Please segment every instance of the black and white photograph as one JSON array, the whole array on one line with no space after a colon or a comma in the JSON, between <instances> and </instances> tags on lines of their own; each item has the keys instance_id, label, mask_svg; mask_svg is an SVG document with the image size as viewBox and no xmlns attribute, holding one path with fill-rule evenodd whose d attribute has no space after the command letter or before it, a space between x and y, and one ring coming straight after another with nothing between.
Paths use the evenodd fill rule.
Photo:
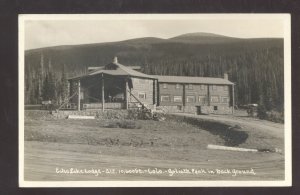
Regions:
<instances>
[{"instance_id":1,"label":"black and white photograph","mask_svg":"<svg viewBox=\"0 0 300 195\"><path fill-rule=\"evenodd\" d=\"M291 27L289 14L23 14L19 18L19 187L145 187L254 186L291 186L292 181L291 144Z\"/></svg>"}]
</instances>

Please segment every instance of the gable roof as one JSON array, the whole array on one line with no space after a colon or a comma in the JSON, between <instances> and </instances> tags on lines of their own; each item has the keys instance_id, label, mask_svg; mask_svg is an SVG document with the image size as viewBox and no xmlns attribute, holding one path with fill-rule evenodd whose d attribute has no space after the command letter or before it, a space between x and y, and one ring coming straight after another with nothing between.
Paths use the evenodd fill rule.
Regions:
<instances>
[{"instance_id":1,"label":"gable roof","mask_svg":"<svg viewBox=\"0 0 300 195\"><path fill-rule=\"evenodd\" d=\"M156 78L151 75L148 75L137 71L132 69L133 68L128 67L117 62L113 62L105 66L110 66L112 65L118 67L114 70L106 70L108 69L103 70L103 73L105 73L105 72L112 75L123 75L137 77L150 78L154 79ZM97 70L96 72L93 74L97 74ZM102 71L100 70L99 70L100 72Z\"/></svg>"},{"instance_id":2,"label":"gable roof","mask_svg":"<svg viewBox=\"0 0 300 195\"><path fill-rule=\"evenodd\" d=\"M232 85L235 83L233 83L228 80L223 78L207 77L201 77L183 76L172 76L156 75L152 75L155 76L158 80L158 82L171 83L181 83L200 84L219 84L228 85Z\"/></svg>"},{"instance_id":3,"label":"gable roof","mask_svg":"<svg viewBox=\"0 0 300 195\"><path fill-rule=\"evenodd\" d=\"M101 74L106 74L114 76L128 76L145 78L156 79L156 77L142 73L132 69L131 67L128 67L117 62L112 62L103 67L100 67L91 71L86 74L79 76L74 77L69 79L70 80L74 79L78 79L90 76ZM116 67L113 69L109 69L106 67Z\"/></svg>"},{"instance_id":4,"label":"gable roof","mask_svg":"<svg viewBox=\"0 0 300 195\"><path fill-rule=\"evenodd\" d=\"M235 84L231 82L228 79L211 77L204 77L182 76L175 76L153 75L148 75L137 71L132 69L131 66L126 66L119 63L118 62L116 56L114 60L114 61L104 66L99 67L92 70L86 74L79 76L74 77L68 79L70 80L83 78L100 74L105 74L115 76L127 76L144 78L157 79L159 83L160 82L169 83L175 83L206 84L218 84L227 85L231 85Z\"/></svg>"},{"instance_id":5,"label":"gable roof","mask_svg":"<svg viewBox=\"0 0 300 195\"><path fill-rule=\"evenodd\" d=\"M88 71L91 72L91 71L105 69L105 66L98 66L96 67L88 67ZM139 66L125 66L127 67L134 70L139 70L142 68Z\"/></svg>"}]
</instances>

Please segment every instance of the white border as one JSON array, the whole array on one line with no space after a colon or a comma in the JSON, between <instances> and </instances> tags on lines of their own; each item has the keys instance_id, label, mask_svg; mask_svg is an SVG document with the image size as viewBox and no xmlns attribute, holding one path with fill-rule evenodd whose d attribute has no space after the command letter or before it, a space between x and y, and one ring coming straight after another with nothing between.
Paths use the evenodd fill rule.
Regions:
<instances>
[{"instance_id":1,"label":"white border","mask_svg":"<svg viewBox=\"0 0 300 195\"><path fill-rule=\"evenodd\" d=\"M217 187L219 186L226 187L245 186L243 187L270 186L292 186L291 139L291 83L291 31L290 14L121 14L65 14L35 14L23 15L19 15L19 186L22 187ZM72 181L50 182L44 181L40 182L24 181L24 56L25 46L24 48L25 21L28 20L109 20L162 20L183 20L187 19L192 20L199 20L226 19L230 20L241 19L250 19L276 19L284 21L284 76L285 120L285 141L285 180L279 181L206 181Z\"/></svg>"}]
</instances>

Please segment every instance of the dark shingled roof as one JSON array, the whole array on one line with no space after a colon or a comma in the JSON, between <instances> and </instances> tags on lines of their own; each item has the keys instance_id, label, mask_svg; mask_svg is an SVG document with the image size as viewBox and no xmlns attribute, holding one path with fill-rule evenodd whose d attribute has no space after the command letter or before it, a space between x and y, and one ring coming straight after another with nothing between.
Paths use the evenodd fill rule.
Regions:
<instances>
[{"instance_id":1,"label":"dark shingled roof","mask_svg":"<svg viewBox=\"0 0 300 195\"><path fill-rule=\"evenodd\" d=\"M129 67L127 67L117 62L112 62L112 63L105 65L108 66L116 66L116 69L110 70L112 69L108 69L108 70L102 67L100 67L97 69L91 71L84 75L74 77L69 79L70 80L74 79L78 79L82 78L99 74L106 74L116 76L129 76L145 78L156 79L156 77L139 72Z\"/></svg>"},{"instance_id":2,"label":"dark shingled roof","mask_svg":"<svg viewBox=\"0 0 300 195\"><path fill-rule=\"evenodd\" d=\"M235 83L233 83L228 80L223 78L207 77L201 77L183 76L172 76L156 75L152 75L155 76L158 80L158 82L173 83L181 83L200 84L217 84L228 85L232 85Z\"/></svg>"},{"instance_id":3,"label":"dark shingled roof","mask_svg":"<svg viewBox=\"0 0 300 195\"><path fill-rule=\"evenodd\" d=\"M115 56L114 62L107 64L106 66L97 68L83 75L74 77L73 78L69 78L69 80L75 79L79 79L83 78L100 74L106 74L114 76L128 76L145 78L156 79L160 82L171 83L185 83L196 84L194 83L201 84L218 84L227 85L231 85L235 84L233 83L228 80L223 78L205 77L180 76L174 76L152 75L148 75L137 71L132 69L130 66L125 66L119 63L118 62L116 57Z\"/></svg>"}]
</instances>

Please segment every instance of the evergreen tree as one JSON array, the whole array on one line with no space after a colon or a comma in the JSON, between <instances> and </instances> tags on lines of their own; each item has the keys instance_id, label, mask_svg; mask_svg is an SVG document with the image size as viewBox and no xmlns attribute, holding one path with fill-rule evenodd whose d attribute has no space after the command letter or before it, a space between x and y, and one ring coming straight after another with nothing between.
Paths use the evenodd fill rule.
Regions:
<instances>
[{"instance_id":1,"label":"evergreen tree","mask_svg":"<svg viewBox=\"0 0 300 195\"><path fill-rule=\"evenodd\" d=\"M61 79L59 85L59 95L60 103L62 103L68 99L68 83L65 71L65 66L64 64L62 71Z\"/></svg>"},{"instance_id":2,"label":"evergreen tree","mask_svg":"<svg viewBox=\"0 0 300 195\"><path fill-rule=\"evenodd\" d=\"M45 77L42 90L42 96L43 100L49 100L56 101L56 98L55 79L52 73L50 72L48 72Z\"/></svg>"}]
</instances>

